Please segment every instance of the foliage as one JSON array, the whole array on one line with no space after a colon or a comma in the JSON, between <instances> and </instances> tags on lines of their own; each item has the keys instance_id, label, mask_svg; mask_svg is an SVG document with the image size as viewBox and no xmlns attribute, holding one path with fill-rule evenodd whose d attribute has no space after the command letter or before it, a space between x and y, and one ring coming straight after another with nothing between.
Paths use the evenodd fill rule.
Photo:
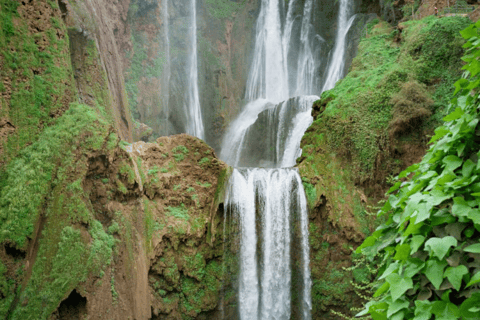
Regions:
<instances>
[{"instance_id":1,"label":"foliage","mask_svg":"<svg viewBox=\"0 0 480 320\"><path fill-rule=\"evenodd\" d=\"M67 177L65 171L75 165L75 158L74 151L82 140L84 151L90 148L98 150L101 146L108 125L97 117L96 112L87 106L74 104L62 117L58 119L57 124L44 130L39 140L20 152L18 157L10 162L6 169L6 174L2 181L2 187L0 191L0 217L1 225L0 242L10 241L20 248L27 245L27 238L32 238L33 230L45 200L51 189L62 183Z\"/></svg>"},{"instance_id":2,"label":"foliage","mask_svg":"<svg viewBox=\"0 0 480 320\"><path fill-rule=\"evenodd\" d=\"M388 154L392 140L390 135L402 133L402 138L421 140L416 135L422 135L438 125L448 105L448 97L452 92L451 85L460 75L463 38L457 33L468 25L468 19L460 17L448 17L440 19L429 17L424 19L404 22L401 34L382 20L376 25L367 24L368 34L360 41L358 53L346 77L338 82L334 89L324 92L320 100L315 103L320 112L305 136L309 137L313 148L317 148L321 145L326 147L326 152L332 152L349 160L349 165L354 167L355 179L361 182L372 179L376 170L392 171L396 164L381 159L394 159ZM422 110L414 107L421 99Z\"/></svg>"},{"instance_id":3,"label":"foliage","mask_svg":"<svg viewBox=\"0 0 480 320\"><path fill-rule=\"evenodd\" d=\"M463 59L467 63L463 68L466 76L455 83L457 96L452 101L449 115L444 118L445 124L435 130L435 136L430 140L433 144L421 162L408 168L399 175L399 179L411 176L409 181L400 180L389 190L390 195L385 205L379 212L379 216L388 216L388 220L378 228L357 250L372 259L379 252L385 267L380 270L375 295L376 299L366 304L366 308L360 315L369 314L375 319L432 319L480 319L480 288L480 259L480 174L478 127L479 79L480 65L477 60L480 55L480 21L460 32L468 42L463 46L469 50Z\"/></svg>"}]
</instances>

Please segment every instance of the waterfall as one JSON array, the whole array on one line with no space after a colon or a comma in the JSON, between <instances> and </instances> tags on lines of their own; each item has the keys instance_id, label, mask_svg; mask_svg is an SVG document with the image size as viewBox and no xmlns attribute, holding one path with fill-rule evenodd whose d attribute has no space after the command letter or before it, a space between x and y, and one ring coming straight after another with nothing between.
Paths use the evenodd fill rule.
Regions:
<instances>
[{"instance_id":1,"label":"waterfall","mask_svg":"<svg viewBox=\"0 0 480 320\"><path fill-rule=\"evenodd\" d=\"M324 41L320 35L314 34L312 25L313 13L313 0L305 0L302 7L302 1L292 0L284 3L279 0L262 0L259 16L256 25L256 36L252 62L246 86L245 98L247 102L243 110L228 128L223 140L220 158L236 168L230 178L225 202L227 215L237 220L240 227L238 294L238 311L241 320L286 319L311 319L311 284L309 263L308 216L305 194L297 169L291 168L301 154L300 144L301 138L312 122L311 109L314 101L320 98L313 94L322 92L315 85L320 81L315 76L318 63L315 53ZM354 18L350 16L349 0L340 0L340 7L336 40L324 88L332 87L343 74L346 36ZM312 44L316 38L321 40L314 49ZM301 9L303 13L301 20L295 14Z\"/></svg>"},{"instance_id":2,"label":"waterfall","mask_svg":"<svg viewBox=\"0 0 480 320\"><path fill-rule=\"evenodd\" d=\"M337 28L337 32L335 44L330 64L324 85L322 91L331 90L335 85L335 83L343 77L344 69L344 65L345 46L347 34L355 18L356 17L351 15L351 0L340 0L340 5L338 21Z\"/></svg>"},{"instance_id":3,"label":"waterfall","mask_svg":"<svg viewBox=\"0 0 480 320\"><path fill-rule=\"evenodd\" d=\"M189 58L187 75L188 81L188 89L185 110L187 117L187 127L186 129L187 133L202 139L204 138L204 130L199 96L198 83L198 70L197 45L196 0L191 0L190 4L191 14L190 23L191 21L190 32L190 50L191 50Z\"/></svg>"},{"instance_id":4,"label":"waterfall","mask_svg":"<svg viewBox=\"0 0 480 320\"><path fill-rule=\"evenodd\" d=\"M311 28L311 18L312 14L313 0L308 0L305 4L301 29L300 38L301 44L296 79L297 79L296 84L295 95L299 95L312 94L314 87L314 81L315 61L310 44Z\"/></svg>"},{"instance_id":5,"label":"waterfall","mask_svg":"<svg viewBox=\"0 0 480 320\"><path fill-rule=\"evenodd\" d=\"M239 305L240 319L290 319L293 307L291 303L292 297L292 273L297 273L302 275L301 291L297 293L300 297L297 309L301 319L310 319L310 290L308 232L308 219L306 201L301 180L296 169L235 169L230 179L226 199L227 211L240 220L241 233L240 250ZM297 255L296 263L291 263L292 255ZM302 249L296 248L299 242ZM293 225L299 225L298 230Z\"/></svg>"},{"instance_id":6,"label":"waterfall","mask_svg":"<svg viewBox=\"0 0 480 320\"><path fill-rule=\"evenodd\" d=\"M281 21L280 20L279 0L262 0L260 13L256 24L257 32L254 51L253 61L247 82L246 101L253 101L261 98L267 99L273 102L279 102L288 98L288 81L287 72L284 65L284 55L282 49Z\"/></svg>"},{"instance_id":7,"label":"waterfall","mask_svg":"<svg viewBox=\"0 0 480 320\"><path fill-rule=\"evenodd\" d=\"M165 39L166 63L164 71L164 75L162 75L162 89L163 87L162 96L162 103L164 110L164 124L165 128L164 130L165 134L169 134L169 127L168 127L170 112L169 107L170 99L170 90L171 68L170 45L170 38L169 15L168 7L169 3L168 0L164 0L163 15L164 35Z\"/></svg>"}]
</instances>

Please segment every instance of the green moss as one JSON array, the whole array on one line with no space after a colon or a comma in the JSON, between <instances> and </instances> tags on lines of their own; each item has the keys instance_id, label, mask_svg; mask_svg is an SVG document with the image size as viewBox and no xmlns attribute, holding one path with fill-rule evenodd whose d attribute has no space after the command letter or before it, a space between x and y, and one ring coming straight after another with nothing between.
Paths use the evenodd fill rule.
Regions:
<instances>
[{"instance_id":1,"label":"green moss","mask_svg":"<svg viewBox=\"0 0 480 320\"><path fill-rule=\"evenodd\" d=\"M127 161L129 160L127 160L123 162L119 169L120 174L121 174L127 177L127 180L129 184L133 184L135 181L135 173L128 162Z\"/></svg>"},{"instance_id":2,"label":"green moss","mask_svg":"<svg viewBox=\"0 0 480 320\"><path fill-rule=\"evenodd\" d=\"M206 157L203 158L199 161L199 165L208 164L210 163L210 158Z\"/></svg>"},{"instance_id":3,"label":"green moss","mask_svg":"<svg viewBox=\"0 0 480 320\"><path fill-rule=\"evenodd\" d=\"M38 34L40 36L44 35L46 40L40 48L35 42L35 38L30 33L26 20L17 19L14 26L13 19L19 16L17 10L19 3L15 1L1 0L0 5L2 9L0 13L0 55L3 59L0 69L0 79L8 78L12 80L10 101L2 101L3 109L0 113L7 113L9 119L15 127L15 135L10 135L4 146L4 152L3 156L7 161L17 155L22 148L36 140L44 127L54 124L55 118L50 116L66 108L65 101L72 100L74 91L72 72L70 64L68 35L66 37L66 29L63 24L57 24ZM57 32L65 35L64 37L57 38Z\"/></svg>"},{"instance_id":4,"label":"green moss","mask_svg":"<svg viewBox=\"0 0 480 320\"><path fill-rule=\"evenodd\" d=\"M167 207L167 210L166 214L167 216L171 216L188 221L190 217L188 213L188 209L186 208L184 204L180 204L182 205L178 207Z\"/></svg>"},{"instance_id":5,"label":"green moss","mask_svg":"<svg viewBox=\"0 0 480 320\"><path fill-rule=\"evenodd\" d=\"M211 187L211 183L208 182L202 183L200 181L196 181L197 185L201 186L202 187L207 188Z\"/></svg>"},{"instance_id":6,"label":"green moss","mask_svg":"<svg viewBox=\"0 0 480 320\"><path fill-rule=\"evenodd\" d=\"M237 11L244 7L247 2L248 1L244 0L241 2L234 2L227 0L206 0L205 4L208 11L209 15L217 19L224 20L222 19L232 18Z\"/></svg>"},{"instance_id":7,"label":"green moss","mask_svg":"<svg viewBox=\"0 0 480 320\"><path fill-rule=\"evenodd\" d=\"M0 242L10 241L20 247L25 247L27 238L32 238L33 229L41 211L44 202L52 188L60 184L67 178L66 171L71 170L76 166L74 150L81 144L86 153L89 148L95 148L92 140L83 140L81 135L88 132L100 139L106 135L108 128L107 124L102 120L97 118L96 113L88 106L74 104L64 115L58 119L56 125L45 129L38 140L21 152L18 158L14 159L7 167L1 182L0 197L0 209L1 229ZM80 181L70 186L70 190L78 189ZM81 167L76 168L80 171Z\"/></svg>"}]
</instances>

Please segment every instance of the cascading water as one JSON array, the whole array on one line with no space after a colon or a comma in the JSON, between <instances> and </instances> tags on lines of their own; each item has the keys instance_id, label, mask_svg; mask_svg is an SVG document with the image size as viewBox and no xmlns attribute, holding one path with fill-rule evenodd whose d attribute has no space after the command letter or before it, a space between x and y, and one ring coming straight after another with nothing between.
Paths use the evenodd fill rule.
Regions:
<instances>
[{"instance_id":1,"label":"cascading water","mask_svg":"<svg viewBox=\"0 0 480 320\"><path fill-rule=\"evenodd\" d=\"M311 107L319 97L311 94L318 91L315 67L319 65L314 53L319 51L318 44L314 51L311 44L314 40L322 37L314 34L312 28L313 0L304 1L301 25L295 20L300 1L290 0L286 5L286 14L280 12L284 5L277 0L262 0L261 8L256 27L257 32L253 58L246 88L246 106L224 135L220 157L234 167L251 167L234 169L230 179L225 203L228 215L237 218L240 226L240 271L238 283L238 304L240 319L311 319L311 285L309 264L308 218L305 194L298 171L292 167L301 153L300 144L301 138L312 122ZM349 19L349 0L340 0L339 27L327 81L333 84L342 77L346 35L354 19ZM258 166L271 169L250 168ZM286 17L283 24L280 17Z\"/></svg>"},{"instance_id":2,"label":"cascading water","mask_svg":"<svg viewBox=\"0 0 480 320\"><path fill-rule=\"evenodd\" d=\"M226 201L228 213L239 218L241 235L240 246L239 308L240 319L289 319L294 313L298 319L310 319L310 285L309 268L308 221L306 201L301 180L296 169L235 169L230 179ZM301 289L295 293L298 297L297 305L292 305L292 274L299 276L303 279L300 284ZM291 263L293 255L298 263ZM296 230L293 225L300 226Z\"/></svg>"},{"instance_id":3,"label":"cascading water","mask_svg":"<svg viewBox=\"0 0 480 320\"><path fill-rule=\"evenodd\" d=\"M312 122L311 107L314 101L318 100L318 96L301 96L286 100L276 105L264 99L259 99L247 105L244 110L231 125L224 138L228 143L222 148L220 156L223 160L235 167L251 167L258 166L276 168L295 166L295 161L301 152L300 145L301 137Z\"/></svg>"},{"instance_id":4,"label":"cascading water","mask_svg":"<svg viewBox=\"0 0 480 320\"><path fill-rule=\"evenodd\" d=\"M188 81L188 89L185 110L187 117L187 125L186 132L201 139L204 139L204 129L199 96L198 83L198 72L197 49L197 39L196 4L196 0L191 0L190 5L191 14L190 48L189 64L187 73Z\"/></svg>"},{"instance_id":5,"label":"cascading water","mask_svg":"<svg viewBox=\"0 0 480 320\"><path fill-rule=\"evenodd\" d=\"M345 62L344 55L345 57L345 45L348 32L355 18L355 16L351 14L351 0L340 0L340 7L339 12L337 32L335 44L333 52L331 55L331 61L326 78L322 91L330 90L334 87L336 82L343 77Z\"/></svg>"}]
</instances>

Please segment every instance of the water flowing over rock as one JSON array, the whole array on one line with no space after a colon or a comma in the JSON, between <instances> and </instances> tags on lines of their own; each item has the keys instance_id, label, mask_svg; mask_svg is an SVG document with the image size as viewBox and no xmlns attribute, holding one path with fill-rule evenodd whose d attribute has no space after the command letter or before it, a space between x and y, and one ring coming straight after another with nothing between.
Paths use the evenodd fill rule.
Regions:
<instances>
[{"instance_id":1,"label":"water flowing over rock","mask_svg":"<svg viewBox=\"0 0 480 320\"><path fill-rule=\"evenodd\" d=\"M260 99L248 104L245 109L231 125L225 136L225 145L220 157L230 164L236 167L253 167L257 166L270 168L289 167L295 165L295 160L301 154L300 140L305 131L312 122L311 107L319 96L299 96L282 102L276 105L264 99Z\"/></svg>"},{"instance_id":2,"label":"water flowing over rock","mask_svg":"<svg viewBox=\"0 0 480 320\"><path fill-rule=\"evenodd\" d=\"M317 54L323 43L321 36L314 34L312 24L313 0L303 2L303 8L299 8L300 1L293 0L286 4L277 0L263 0L256 26L256 40L250 72L247 83L245 98L247 104L236 120L232 122L224 137L220 158L235 167L260 167L273 169L235 169L230 179L226 203L227 212L238 219L240 227L240 269L238 289L238 311L241 319L311 319L311 286L309 262L308 223L305 193L297 170L291 168L301 154L300 139L312 122L311 107L319 97L312 94L321 93L318 83L324 83L323 89L329 89L343 76L345 49L348 31L353 22L349 0L341 0L335 45L332 51L326 80L322 81L319 68L321 57ZM299 10L302 14L301 19L297 19Z\"/></svg>"},{"instance_id":3,"label":"water flowing over rock","mask_svg":"<svg viewBox=\"0 0 480 320\"><path fill-rule=\"evenodd\" d=\"M298 319L310 319L310 285L308 234L308 219L306 201L301 180L296 169L235 169L230 179L226 199L227 211L240 220L240 231L241 235L240 246L239 311L240 319L290 319L293 314ZM297 263L288 263L293 260Z\"/></svg>"},{"instance_id":4,"label":"water flowing over rock","mask_svg":"<svg viewBox=\"0 0 480 320\"><path fill-rule=\"evenodd\" d=\"M340 7L338 20L337 33L334 50L331 54L329 67L325 82L322 91L330 90L334 87L336 82L344 76L345 58L345 53L347 34L354 21L355 17L354 14L352 17L351 6L352 8L351 0L340 0Z\"/></svg>"}]
</instances>

